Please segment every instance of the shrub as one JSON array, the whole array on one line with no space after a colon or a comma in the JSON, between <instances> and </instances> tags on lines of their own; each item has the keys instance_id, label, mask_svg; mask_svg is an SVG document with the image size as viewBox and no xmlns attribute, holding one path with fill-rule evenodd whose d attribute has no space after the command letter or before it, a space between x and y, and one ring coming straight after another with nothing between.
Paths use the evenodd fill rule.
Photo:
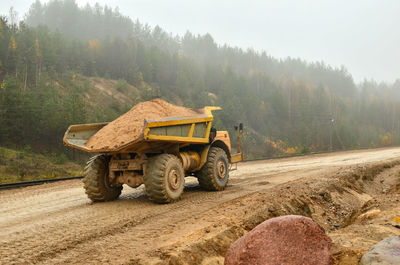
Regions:
<instances>
[{"instance_id":1,"label":"shrub","mask_svg":"<svg viewBox=\"0 0 400 265\"><path fill-rule=\"evenodd\" d=\"M122 93L127 91L128 85L127 81L123 79L119 79L116 85L116 89L120 92Z\"/></svg>"},{"instance_id":2,"label":"shrub","mask_svg":"<svg viewBox=\"0 0 400 265\"><path fill-rule=\"evenodd\" d=\"M51 161L52 159L53 163L58 164L63 164L67 162L68 161L67 156L63 153L62 153L58 155L56 153L52 153L51 156Z\"/></svg>"}]
</instances>

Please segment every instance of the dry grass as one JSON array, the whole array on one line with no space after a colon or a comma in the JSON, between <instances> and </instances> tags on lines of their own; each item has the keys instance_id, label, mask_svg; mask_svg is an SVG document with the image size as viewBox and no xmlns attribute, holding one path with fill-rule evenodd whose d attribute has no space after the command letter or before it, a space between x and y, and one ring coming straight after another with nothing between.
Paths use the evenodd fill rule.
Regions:
<instances>
[{"instance_id":1,"label":"dry grass","mask_svg":"<svg viewBox=\"0 0 400 265\"><path fill-rule=\"evenodd\" d=\"M82 174L82 168L80 165L67 161L66 157L62 155L51 154L47 156L33 153L29 151L18 151L6 148L0 147L0 183L9 183L21 181L26 181L42 179L47 179L64 177L77 176Z\"/></svg>"}]
</instances>

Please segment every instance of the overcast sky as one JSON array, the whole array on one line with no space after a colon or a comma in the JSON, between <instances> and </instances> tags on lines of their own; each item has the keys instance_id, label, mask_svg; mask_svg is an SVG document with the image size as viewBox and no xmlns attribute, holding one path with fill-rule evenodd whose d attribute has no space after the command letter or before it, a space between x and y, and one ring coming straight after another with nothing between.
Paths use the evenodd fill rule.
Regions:
<instances>
[{"instance_id":1,"label":"overcast sky","mask_svg":"<svg viewBox=\"0 0 400 265\"><path fill-rule=\"evenodd\" d=\"M134 0L75 0L80 5L98 2L113 7L118 6L121 13L149 24L153 26L157 25L169 32L182 35L188 30L196 34L210 33L219 44L227 44L244 48L252 47L257 50L263 50L275 57L296 57L311 61L324 61L328 64L338 67L344 65L353 76L357 83L365 78L391 82L400 77L400 0L261 0ZM10 6L14 6L21 18L34 0L1 0L0 14L7 14Z\"/></svg>"}]
</instances>

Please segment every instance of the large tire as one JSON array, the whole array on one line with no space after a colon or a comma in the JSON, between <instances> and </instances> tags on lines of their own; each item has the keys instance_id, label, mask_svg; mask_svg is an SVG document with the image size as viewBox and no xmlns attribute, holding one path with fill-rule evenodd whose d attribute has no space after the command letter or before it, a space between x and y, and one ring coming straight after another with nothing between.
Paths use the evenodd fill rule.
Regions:
<instances>
[{"instance_id":1,"label":"large tire","mask_svg":"<svg viewBox=\"0 0 400 265\"><path fill-rule=\"evenodd\" d=\"M159 203L167 203L179 200L183 192L184 186L184 176L185 178L183 167L181 161L175 155L169 154L162 154L154 157L149 160L145 178L144 179L145 186L148 197L153 201Z\"/></svg>"},{"instance_id":2,"label":"large tire","mask_svg":"<svg viewBox=\"0 0 400 265\"><path fill-rule=\"evenodd\" d=\"M207 190L214 191L219 191L224 190L228 182L229 176L229 164L226 152L222 149L218 147L210 147L208 154L207 161L196 175L198 179L199 183L201 187Z\"/></svg>"},{"instance_id":3,"label":"large tire","mask_svg":"<svg viewBox=\"0 0 400 265\"><path fill-rule=\"evenodd\" d=\"M108 168L109 158L104 155L98 155L93 157L88 161L86 166L84 170L84 177L83 179L85 191L88 197L94 202L111 201L117 199L121 193L122 186L118 187L111 187L108 182Z\"/></svg>"}]
</instances>

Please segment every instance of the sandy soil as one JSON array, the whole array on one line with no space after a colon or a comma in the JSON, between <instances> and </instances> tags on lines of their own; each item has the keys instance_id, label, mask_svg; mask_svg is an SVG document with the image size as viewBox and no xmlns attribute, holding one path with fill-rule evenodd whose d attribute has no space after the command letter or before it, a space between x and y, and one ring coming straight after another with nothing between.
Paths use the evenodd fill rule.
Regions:
<instances>
[{"instance_id":1,"label":"sandy soil","mask_svg":"<svg viewBox=\"0 0 400 265\"><path fill-rule=\"evenodd\" d=\"M299 214L310 216L324 227L333 240L336 264L355 264L360 256L373 244L387 236L399 233L399 229L393 226L392 217L400 214L399 195L400 148L391 148L348 152L242 163L238 165L238 170L232 172L228 188L222 192L207 192L200 189L195 178L187 178L183 199L176 203L164 205L153 204L147 199L142 186L137 189L125 188L119 200L111 202L94 204L86 197L80 181L69 181L0 192L0 264L20 264L24 263L57 264L61 263L84 264L110 263L115 264L223 264L223 256L232 242L261 222L271 217L287 214ZM366 220L356 221L359 215L371 209L381 209L379 214Z\"/></svg>"},{"instance_id":2,"label":"sandy soil","mask_svg":"<svg viewBox=\"0 0 400 265\"><path fill-rule=\"evenodd\" d=\"M168 117L187 117L200 115L201 114L191 109L180 106L177 106L160 99L154 99L149 101L141 102L134 106L126 113L122 115L102 128L91 137L89 139L85 144L85 145L93 150L111 149L115 149L138 139L143 134L144 124L145 120L156 120Z\"/></svg>"}]
</instances>

